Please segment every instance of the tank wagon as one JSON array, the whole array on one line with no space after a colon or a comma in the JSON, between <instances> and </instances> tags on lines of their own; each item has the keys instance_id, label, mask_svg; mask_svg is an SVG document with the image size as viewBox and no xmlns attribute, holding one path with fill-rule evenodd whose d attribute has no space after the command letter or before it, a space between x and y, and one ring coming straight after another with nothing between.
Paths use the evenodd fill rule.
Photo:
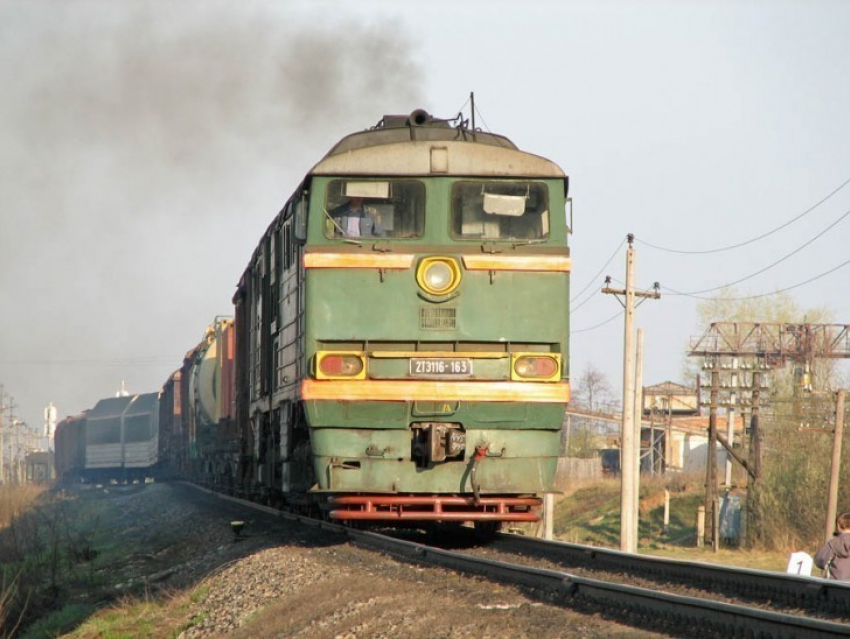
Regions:
<instances>
[{"instance_id":1,"label":"tank wagon","mask_svg":"<svg viewBox=\"0 0 850 639\"><path fill-rule=\"evenodd\" d=\"M234 410L235 340L235 326L232 318L218 318L206 329L203 339L185 354L182 367L171 375L164 385L160 394L160 417L161 431L160 452L170 475L184 476L225 489L234 488L240 449L239 435L235 428Z\"/></svg>"},{"instance_id":2,"label":"tank wagon","mask_svg":"<svg viewBox=\"0 0 850 639\"><path fill-rule=\"evenodd\" d=\"M540 493L552 490L564 411L570 397L568 361L570 257L566 214L568 178L554 162L518 149L507 137L469 129L462 120L439 120L420 110L408 116L385 116L376 127L344 137L312 168L265 232L238 284L234 298L236 329L236 424L241 436L238 485L252 497L297 506L318 502L331 519L346 521L471 521L485 526L500 522L539 520Z\"/></svg>"}]
</instances>

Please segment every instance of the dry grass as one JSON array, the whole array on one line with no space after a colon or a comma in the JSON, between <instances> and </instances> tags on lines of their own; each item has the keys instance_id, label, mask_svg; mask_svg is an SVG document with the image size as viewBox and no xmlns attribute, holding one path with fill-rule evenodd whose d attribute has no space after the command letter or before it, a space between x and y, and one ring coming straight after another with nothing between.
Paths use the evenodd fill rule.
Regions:
<instances>
[{"instance_id":1,"label":"dry grass","mask_svg":"<svg viewBox=\"0 0 850 639\"><path fill-rule=\"evenodd\" d=\"M34 504L38 499L46 490L45 486L35 485L5 485L0 485L0 529L8 527L14 519L18 517Z\"/></svg>"}]
</instances>

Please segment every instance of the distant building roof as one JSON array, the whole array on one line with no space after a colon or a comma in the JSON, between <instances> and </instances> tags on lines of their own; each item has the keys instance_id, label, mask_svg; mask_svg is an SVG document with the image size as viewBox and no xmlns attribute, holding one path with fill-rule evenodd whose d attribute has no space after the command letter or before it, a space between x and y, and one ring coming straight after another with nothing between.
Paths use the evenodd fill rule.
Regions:
<instances>
[{"instance_id":1,"label":"distant building roof","mask_svg":"<svg viewBox=\"0 0 850 639\"><path fill-rule=\"evenodd\" d=\"M644 387L643 391L644 395L651 395L690 394L697 394L696 388L690 387L670 381L666 381L653 385Z\"/></svg>"}]
</instances>

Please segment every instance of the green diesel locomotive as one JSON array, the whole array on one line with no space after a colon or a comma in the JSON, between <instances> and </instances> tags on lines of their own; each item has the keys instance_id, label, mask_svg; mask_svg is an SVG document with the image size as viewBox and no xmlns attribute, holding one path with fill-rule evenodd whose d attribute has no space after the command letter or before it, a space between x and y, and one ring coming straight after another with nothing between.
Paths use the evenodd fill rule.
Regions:
<instances>
[{"instance_id":1,"label":"green diesel locomotive","mask_svg":"<svg viewBox=\"0 0 850 639\"><path fill-rule=\"evenodd\" d=\"M377 126L345 137L315 165L266 231L238 285L234 299L236 328L236 419L242 442L239 483L250 496L296 508L320 505L333 520L399 522L497 522L539 520L540 494L553 489L564 412L570 397L568 361L570 260L566 211L568 179L555 162L521 151L504 136L470 129L462 119L440 120L419 109L408 116L385 116Z\"/></svg>"}]
</instances>

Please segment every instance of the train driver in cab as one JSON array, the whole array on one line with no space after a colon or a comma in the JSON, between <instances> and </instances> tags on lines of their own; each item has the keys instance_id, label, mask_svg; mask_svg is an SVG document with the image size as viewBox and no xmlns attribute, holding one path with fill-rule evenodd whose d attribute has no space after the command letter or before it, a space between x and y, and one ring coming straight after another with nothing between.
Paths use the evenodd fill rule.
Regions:
<instances>
[{"instance_id":1,"label":"train driver in cab","mask_svg":"<svg viewBox=\"0 0 850 639\"><path fill-rule=\"evenodd\" d=\"M378 237L383 235L383 230L377 218L376 212L364 204L364 197L351 196L346 203L336 209L330 214L334 225L334 237Z\"/></svg>"}]
</instances>

